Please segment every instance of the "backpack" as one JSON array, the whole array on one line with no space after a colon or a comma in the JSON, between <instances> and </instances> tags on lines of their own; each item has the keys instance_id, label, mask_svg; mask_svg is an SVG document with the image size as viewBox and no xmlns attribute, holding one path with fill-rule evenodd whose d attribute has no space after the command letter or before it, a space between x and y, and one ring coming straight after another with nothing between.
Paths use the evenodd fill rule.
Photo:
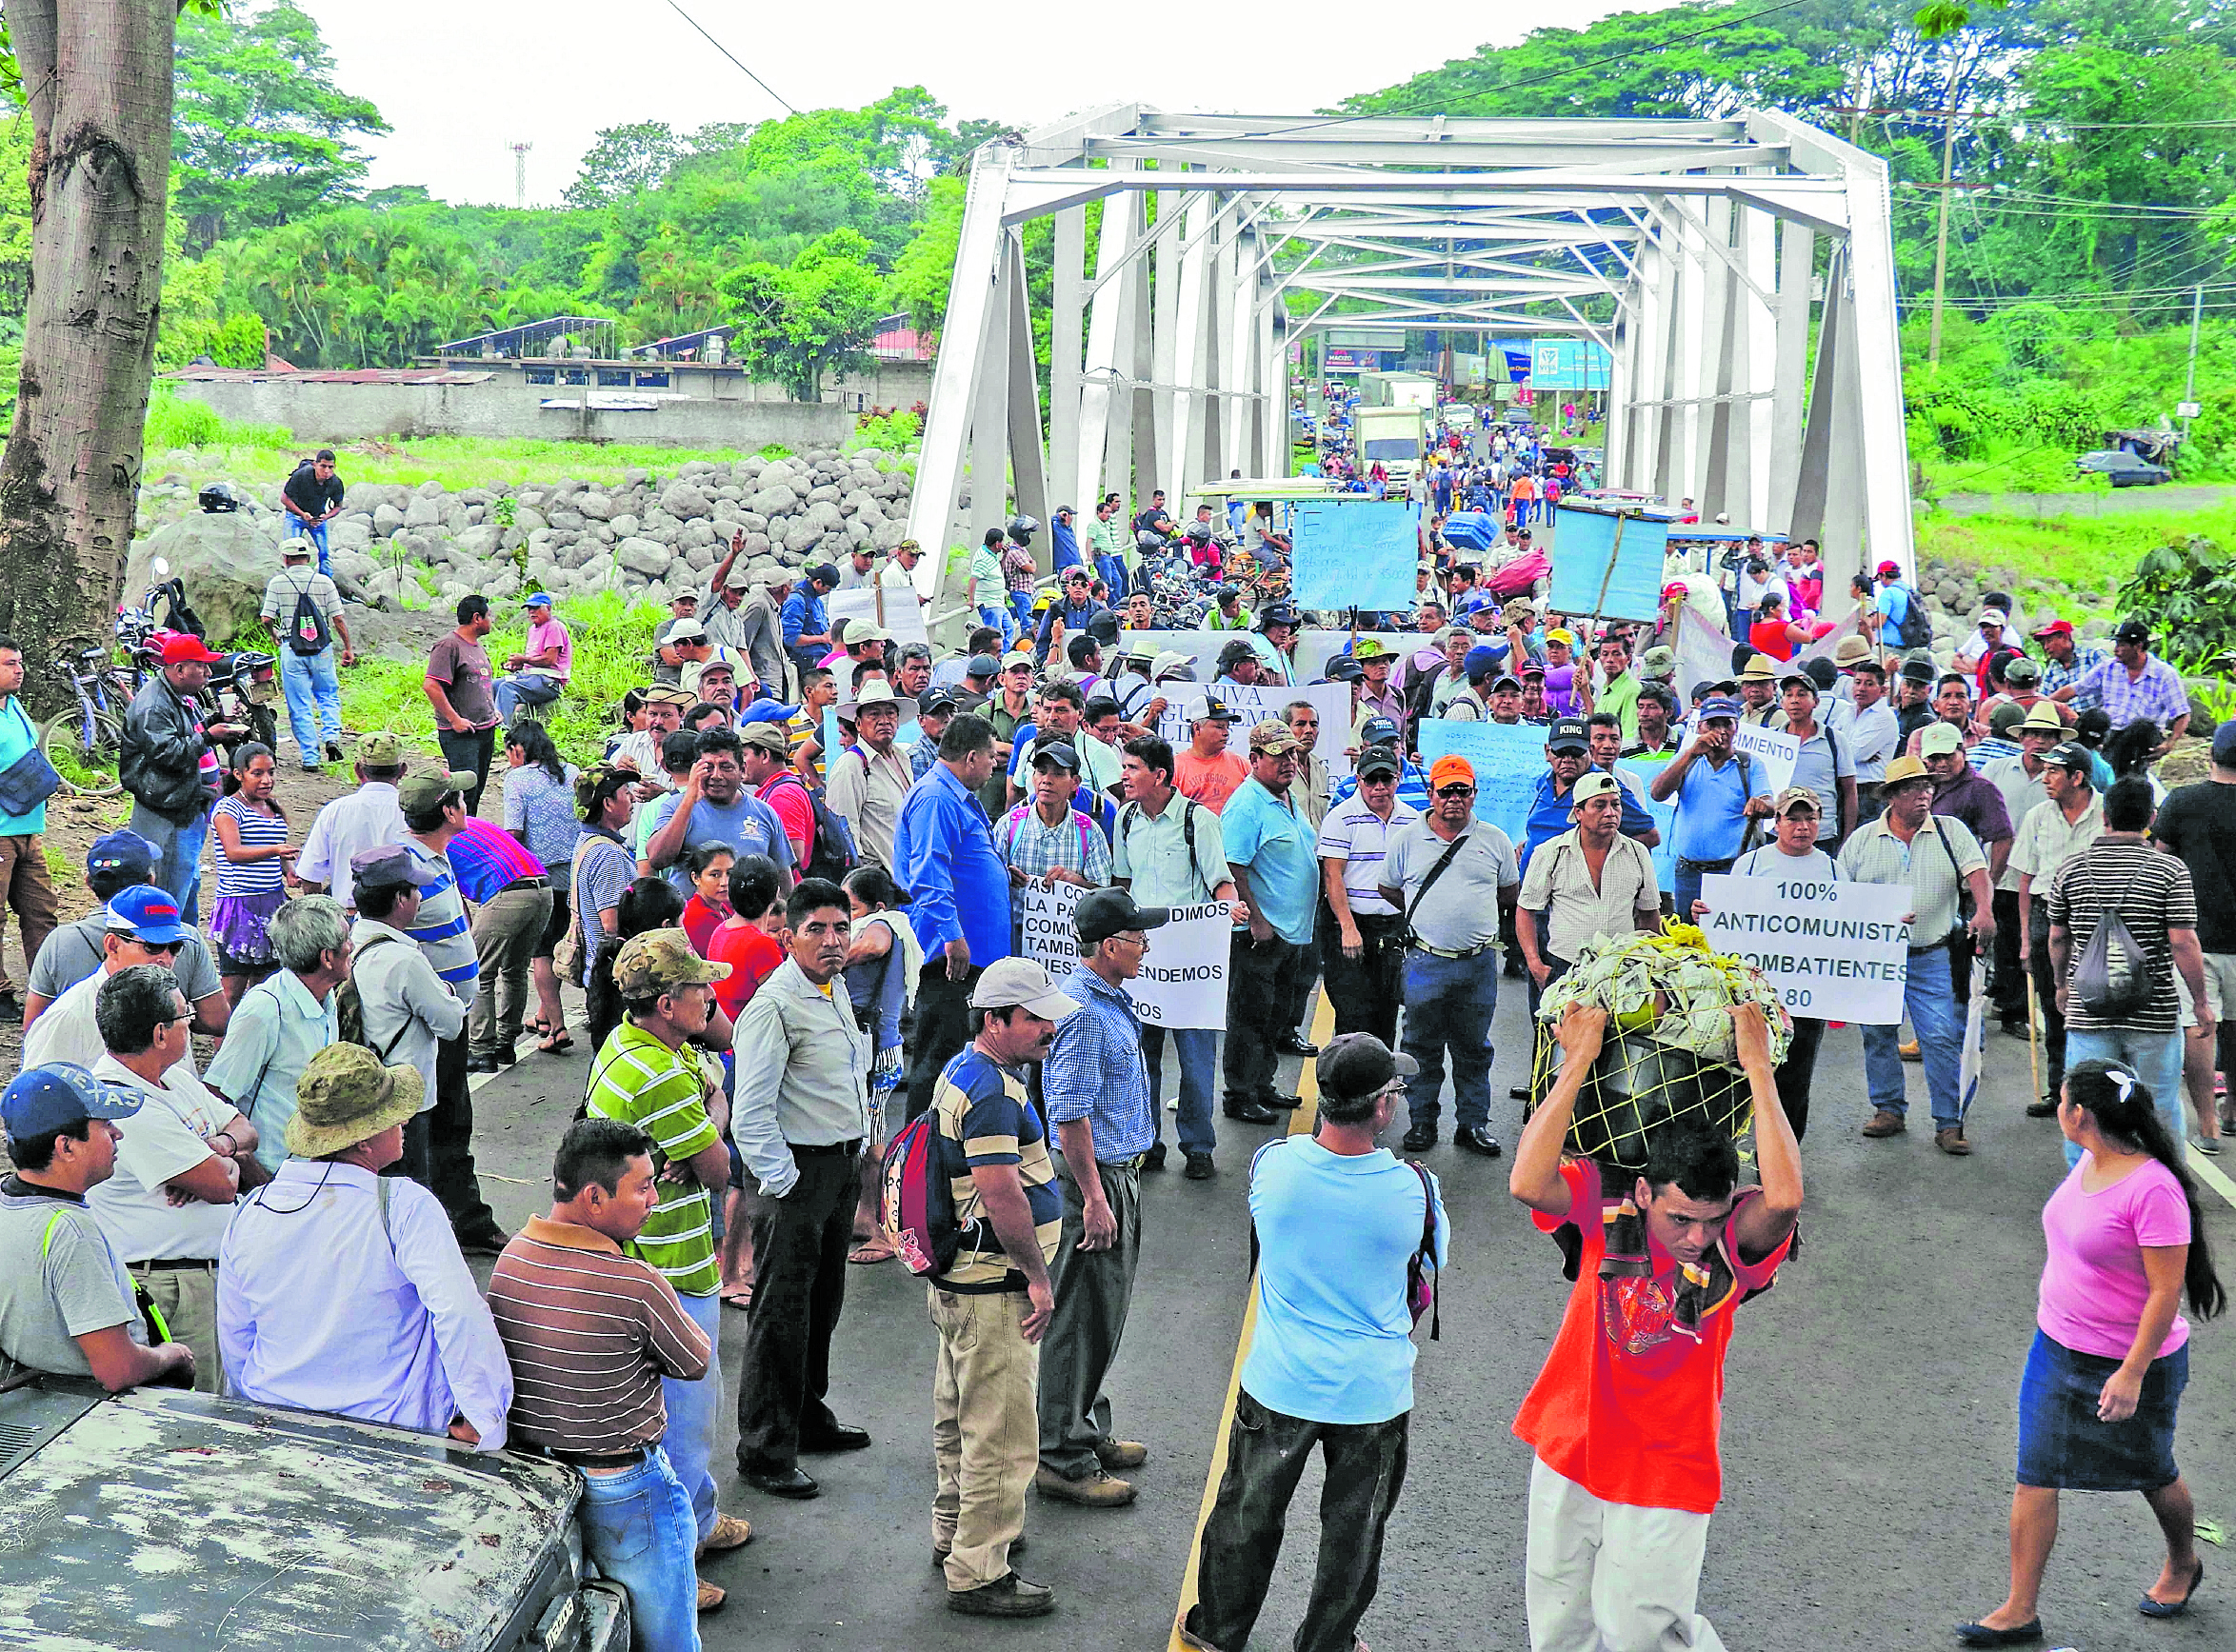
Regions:
<instances>
[{"instance_id":1,"label":"backpack","mask_svg":"<svg viewBox=\"0 0 2236 1652\"><path fill-rule=\"evenodd\" d=\"M928 1109L897 1131L884 1152L881 1168L880 1225L893 1244L904 1266L912 1274L926 1276L943 1273L952 1266L962 1238L954 1207L951 1184L938 1167L937 1109Z\"/></svg>"},{"instance_id":2,"label":"backpack","mask_svg":"<svg viewBox=\"0 0 2236 1652\"><path fill-rule=\"evenodd\" d=\"M779 782L789 781L799 787L809 800L814 824L809 859L800 875L837 883L859 865L859 856L849 825L828 809L823 793L809 787L795 772L777 776Z\"/></svg>"},{"instance_id":3,"label":"backpack","mask_svg":"<svg viewBox=\"0 0 2236 1652\"><path fill-rule=\"evenodd\" d=\"M2153 980L2148 955L2132 934L2116 906L2100 907L2096 926L2073 967L2070 985L2073 1002L2092 1019L2117 1024L2148 1008L2153 998Z\"/></svg>"},{"instance_id":4,"label":"backpack","mask_svg":"<svg viewBox=\"0 0 2236 1652\"><path fill-rule=\"evenodd\" d=\"M399 944L393 935L375 935L357 950L352 961L352 974L335 988L334 1001L339 1041L372 1048L384 1065L411 1024L409 1017L385 1046L374 1046L366 1033L362 999L353 968L378 945Z\"/></svg>"},{"instance_id":5,"label":"backpack","mask_svg":"<svg viewBox=\"0 0 2236 1652\"><path fill-rule=\"evenodd\" d=\"M1418 1177L1424 1196L1425 1209L1422 1236L1406 1265L1407 1302L1411 1322L1416 1325L1426 1312L1431 1320L1430 1341L1441 1341L1441 1314L1437 1300L1436 1276L1439 1270L1435 1256L1435 1225L1436 1203L1427 1169L1418 1161L1402 1161ZM1255 1276L1260 1262L1260 1242L1253 1219L1250 1227L1250 1270ZM1277 1140L1259 1148L1260 1155L1279 1144Z\"/></svg>"},{"instance_id":6,"label":"backpack","mask_svg":"<svg viewBox=\"0 0 2236 1652\"><path fill-rule=\"evenodd\" d=\"M1933 641L1931 617L1924 607L1923 600L1913 587L1898 581L1895 587L1904 593L1905 605L1902 618L1897 628L1897 636L1901 647L1907 649L1929 647Z\"/></svg>"},{"instance_id":7,"label":"backpack","mask_svg":"<svg viewBox=\"0 0 2236 1652\"><path fill-rule=\"evenodd\" d=\"M1031 803L1020 805L1008 815L1006 823L1008 830L1003 846L1005 863L1012 852L1023 820L1035 807ZM1090 832L1092 824L1085 813L1075 807L1070 811L1079 835L1083 872L1090 858Z\"/></svg>"},{"instance_id":8,"label":"backpack","mask_svg":"<svg viewBox=\"0 0 2236 1652\"><path fill-rule=\"evenodd\" d=\"M311 595L315 581L314 575L312 584L296 591L297 601L288 623L285 639L290 651L300 657L315 656L329 648L331 638L328 618Z\"/></svg>"},{"instance_id":9,"label":"backpack","mask_svg":"<svg viewBox=\"0 0 2236 1652\"><path fill-rule=\"evenodd\" d=\"M1191 869L1204 885L1208 898L1225 879L1213 877L1207 873L1197 853L1194 823L1197 810L1205 806L1177 793L1183 806L1183 826L1184 844ZM1140 816L1140 805L1129 801L1119 807L1116 815L1113 846L1129 833L1132 821Z\"/></svg>"}]
</instances>

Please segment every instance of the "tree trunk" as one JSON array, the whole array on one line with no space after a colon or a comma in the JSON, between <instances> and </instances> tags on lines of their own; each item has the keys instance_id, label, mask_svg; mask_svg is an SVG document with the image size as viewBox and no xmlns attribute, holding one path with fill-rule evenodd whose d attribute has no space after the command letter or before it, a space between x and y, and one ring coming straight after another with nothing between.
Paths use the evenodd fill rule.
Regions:
<instances>
[{"instance_id":1,"label":"tree trunk","mask_svg":"<svg viewBox=\"0 0 2236 1652\"><path fill-rule=\"evenodd\" d=\"M134 516L158 319L172 110L174 0L10 0L8 18L34 131L29 177L32 225L32 262L15 419L0 467L0 629L20 643L33 670L24 692L36 705L68 697L44 667L69 646L110 642Z\"/></svg>"}]
</instances>

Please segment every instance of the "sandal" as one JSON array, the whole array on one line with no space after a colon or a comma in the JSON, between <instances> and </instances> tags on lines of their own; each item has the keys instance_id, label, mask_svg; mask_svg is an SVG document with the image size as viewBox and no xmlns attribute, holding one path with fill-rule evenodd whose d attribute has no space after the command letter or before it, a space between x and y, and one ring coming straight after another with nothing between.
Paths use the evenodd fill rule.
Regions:
<instances>
[{"instance_id":1,"label":"sandal","mask_svg":"<svg viewBox=\"0 0 2236 1652\"><path fill-rule=\"evenodd\" d=\"M537 1048L541 1053L560 1054L571 1048L574 1042L569 1034L562 1027L556 1036L547 1036L538 1042Z\"/></svg>"},{"instance_id":2,"label":"sandal","mask_svg":"<svg viewBox=\"0 0 2236 1652\"><path fill-rule=\"evenodd\" d=\"M753 1296L753 1285L748 1284L735 1290L726 1290L721 1293L721 1301L725 1306L743 1310L749 1309Z\"/></svg>"},{"instance_id":3,"label":"sandal","mask_svg":"<svg viewBox=\"0 0 2236 1652\"><path fill-rule=\"evenodd\" d=\"M895 1259L898 1251L889 1241L881 1236L861 1242L849 1251L847 1257L848 1263L855 1264L873 1264Z\"/></svg>"}]
</instances>

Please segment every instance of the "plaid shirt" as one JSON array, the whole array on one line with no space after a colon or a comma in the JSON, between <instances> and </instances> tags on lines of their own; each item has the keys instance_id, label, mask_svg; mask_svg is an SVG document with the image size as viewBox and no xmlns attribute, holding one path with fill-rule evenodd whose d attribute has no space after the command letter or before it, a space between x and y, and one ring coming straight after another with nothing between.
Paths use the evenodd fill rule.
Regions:
<instances>
[{"instance_id":1,"label":"plaid shirt","mask_svg":"<svg viewBox=\"0 0 2236 1652\"><path fill-rule=\"evenodd\" d=\"M2147 657L2140 679L2130 678L2127 668L2115 659L2102 663L2086 679L2076 696L2101 707L2107 714L2114 730L2145 719L2155 722L2163 732L2169 730L2174 720L2189 714L2188 695L2177 671L2162 659Z\"/></svg>"},{"instance_id":2,"label":"plaid shirt","mask_svg":"<svg viewBox=\"0 0 2236 1652\"><path fill-rule=\"evenodd\" d=\"M2048 697L2066 686L2078 685L2095 669L2106 663L2109 657L2100 646L2076 642L2074 655L2069 666L2046 658L2042 664L2039 692ZM2073 706L2084 710L2098 703L2090 691L2083 689L2076 692Z\"/></svg>"},{"instance_id":3,"label":"plaid shirt","mask_svg":"<svg viewBox=\"0 0 2236 1652\"><path fill-rule=\"evenodd\" d=\"M1112 874L1108 845L1100 827L1089 816L1074 808L1067 821L1050 829L1040 820L1034 803L1028 801L1011 809L995 832L997 846L1008 866L1038 879L1058 867L1080 873L1096 886L1108 885Z\"/></svg>"},{"instance_id":4,"label":"plaid shirt","mask_svg":"<svg viewBox=\"0 0 2236 1652\"><path fill-rule=\"evenodd\" d=\"M1066 978L1062 989L1084 1007L1061 1023L1043 1068L1043 1100L1050 1127L1084 1118L1090 1123L1097 1163L1119 1164L1148 1151L1155 1139L1155 1121L1142 1048L1143 1029L1129 994L1082 966Z\"/></svg>"}]
</instances>

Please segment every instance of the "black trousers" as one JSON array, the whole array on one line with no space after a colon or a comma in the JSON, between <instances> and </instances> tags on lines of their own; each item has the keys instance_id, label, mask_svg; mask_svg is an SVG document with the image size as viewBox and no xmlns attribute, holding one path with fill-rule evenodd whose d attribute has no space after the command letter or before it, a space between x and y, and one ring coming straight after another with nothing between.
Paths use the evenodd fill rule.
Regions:
<instances>
[{"instance_id":1,"label":"black trousers","mask_svg":"<svg viewBox=\"0 0 2236 1652\"><path fill-rule=\"evenodd\" d=\"M1356 960L1345 956L1339 928L1332 914L1323 909L1320 940L1328 994L1333 1009L1336 1033L1368 1032L1396 1050L1396 1025L1403 994L1404 919L1395 915L1353 914L1363 944L1362 955Z\"/></svg>"},{"instance_id":2,"label":"black trousers","mask_svg":"<svg viewBox=\"0 0 2236 1652\"><path fill-rule=\"evenodd\" d=\"M462 734L447 729L438 729L438 742L449 767L454 771L472 771L477 777L476 785L466 794L466 812L469 817L478 814L479 806L493 762L496 727Z\"/></svg>"},{"instance_id":3,"label":"black trousers","mask_svg":"<svg viewBox=\"0 0 2236 1652\"><path fill-rule=\"evenodd\" d=\"M1320 1543L1312 1590L1292 1643L1296 1652L1352 1652L1358 1624L1377 1594L1386 1526L1403 1485L1407 1461L1409 1412L1379 1423L1344 1425L1318 1423L1268 1410L1245 1390L1238 1392L1229 1436L1228 1463L1199 1546L1199 1601L1187 1617L1188 1632L1225 1652L1238 1652L1248 1642L1281 1548L1289 1503L1316 1444L1325 1459Z\"/></svg>"},{"instance_id":4,"label":"black trousers","mask_svg":"<svg viewBox=\"0 0 2236 1652\"><path fill-rule=\"evenodd\" d=\"M1224 1101L1228 1106L1262 1101L1275 1093L1273 1082L1278 1061L1275 1041L1292 1025L1281 1019L1290 1005L1307 948L1274 934L1260 944L1245 928L1236 931L1230 945L1228 1016L1224 1059Z\"/></svg>"},{"instance_id":5,"label":"black trousers","mask_svg":"<svg viewBox=\"0 0 2236 1652\"><path fill-rule=\"evenodd\" d=\"M1796 1017L1793 1021L1793 1034L1787 1058L1774 1071L1779 1100L1798 1142L1807 1133L1813 1071L1827 1025L1822 1019Z\"/></svg>"},{"instance_id":6,"label":"black trousers","mask_svg":"<svg viewBox=\"0 0 2236 1652\"><path fill-rule=\"evenodd\" d=\"M2049 949L2046 902L2038 898L2030 903L2029 968L2035 986L2036 1007L2043 1035L2045 1056L2044 1080L2046 1097L2056 1098L2061 1090L2066 1071L2066 1045L2065 1018L2057 1004L2056 981Z\"/></svg>"},{"instance_id":7,"label":"black trousers","mask_svg":"<svg viewBox=\"0 0 2236 1652\"><path fill-rule=\"evenodd\" d=\"M782 1199L760 1198L753 1220L756 1279L738 1389L739 1441L737 1458L741 1471L785 1470L795 1465L803 1436L811 1442L833 1431L836 1421L828 1403L830 1343L844 1305L847 1264L859 1188L860 1148L850 1150L793 1148L800 1180Z\"/></svg>"},{"instance_id":8,"label":"black trousers","mask_svg":"<svg viewBox=\"0 0 2236 1652\"><path fill-rule=\"evenodd\" d=\"M1993 943L1994 971L1993 1011L2000 1022L2023 1024L2026 1016L2025 980L2019 958L2019 917L2017 890L1994 890L1991 909L1998 928Z\"/></svg>"},{"instance_id":9,"label":"black trousers","mask_svg":"<svg viewBox=\"0 0 2236 1652\"><path fill-rule=\"evenodd\" d=\"M907 1118L913 1121L930 1106L937 1080L946 1064L969 1042L968 997L984 969L974 964L960 982L948 980L945 955L934 953L920 971L916 1006L915 1042L908 1076Z\"/></svg>"},{"instance_id":10,"label":"black trousers","mask_svg":"<svg viewBox=\"0 0 2236 1652\"><path fill-rule=\"evenodd\" d=\"M473 1119L468 1070L468 1037L464 1030L438 1045L435 1106L419 1117L426 1119L429 1185L449 1216L454 1231L462 1239L483 1237L501 1231L479 1187L472 1146Z\"/></svg>"},{"instance_id":11,"label":"black trousers","mask_svg":"<svg viewBox=\"0 0 2236 1652\"><path fill-rule=\"evenodd\" d=\"M1321 937L1316 926L1313 938L1303 949L1287 1003L1283 1006L1280 1018L1282 1027L1309 1033L1306 1024L1313 989L1321 975L1324 956ZM1328 916L1324 903L1320 909L1320 917L1325 921Z\"/></svg>"}]
</instances>

